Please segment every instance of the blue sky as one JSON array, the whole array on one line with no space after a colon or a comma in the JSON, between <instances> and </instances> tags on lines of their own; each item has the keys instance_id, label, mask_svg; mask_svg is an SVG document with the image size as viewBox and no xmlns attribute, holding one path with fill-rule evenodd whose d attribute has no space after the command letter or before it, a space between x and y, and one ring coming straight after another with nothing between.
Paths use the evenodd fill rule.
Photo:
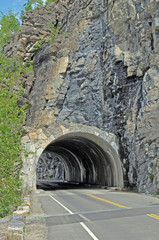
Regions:
<instances>
[{"instance_id":1,"label":"blue sky","mask_svg":"<svg viewBox=\"0 0 159 240\"><path fill-rule=\"evenodd\" d=\"M12 12L16 13L21 11L23 7L24 3L25 5L26 0L1 0L0 7L0 12L1 10L4 14L5 13L9 10L12 10Z\"/></svg>"},{"instance_id":2,"label":"blue sky","mask_svg":"<svg viewBox=\"0 0 159 240\"><path fill-rule=\"evenodd\" d=\"M14 13L20 12L18 13L20 13L23 8L23 5L28 1L26 0L0 0L1 1L0 4L0 12L1 10L4 14L5 13L9 10L10 10ZM44 1L45 3L45 0Z\"/></svg>"}]
</instances>

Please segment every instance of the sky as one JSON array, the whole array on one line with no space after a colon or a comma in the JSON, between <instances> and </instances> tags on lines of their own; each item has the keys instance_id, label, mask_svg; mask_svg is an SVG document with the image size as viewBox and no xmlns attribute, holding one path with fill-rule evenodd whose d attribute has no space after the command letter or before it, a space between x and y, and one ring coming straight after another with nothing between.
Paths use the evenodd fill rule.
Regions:
<instances>
[{"instance_id":1,"label":"sky","mask_svg":"<svg viewBox=\"0 0 159 240\"><path fill-rule=\"evenodd\" d=\"M21 11L23 7L23 5L24 5L26 1L24 0L0 0L1 1L0 6L0 12L1 10L4 14L5 13L9 10L12 10L12 12L16 13Z\"/></svg>"},{"instance_id":2,"label":"sky","mask_svg":"<svg viewBox=\"0 0 159 240\"><path fill-rule=\"evenodd\" d=\"M23 10L23 5L28 1L26 0L0 0L0 12L1 10L4 14L7 13L8 10L10 10L14 13L21 12L22 8ZM45 3L45 0L44 1Z\"/></svg>"}]
</instances>

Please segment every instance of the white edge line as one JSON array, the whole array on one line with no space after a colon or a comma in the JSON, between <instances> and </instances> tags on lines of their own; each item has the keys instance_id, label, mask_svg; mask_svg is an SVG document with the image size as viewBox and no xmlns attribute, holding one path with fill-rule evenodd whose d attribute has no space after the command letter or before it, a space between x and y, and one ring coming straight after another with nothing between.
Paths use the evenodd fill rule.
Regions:
<instances>
[{"instance_id":1,"label":"white edge line","mask_svg":"<svg viewBox=\"0 0 159 240\"><path fill-rule=\"evenodd\" d=\"M91 222L89 219L81 214L79 214L80 217L89 222Z\"/></svg>"},{"instance_id":2,"label":"white edge line","mask_svg":"<svg viewBox=\"0 0 159 240\"><path fill-rule=\"evenodd\" d=\"M81 225L87 232L94 240L99 240L91 231L84 223L80 222Z\"/></svg>"},{"instance_id":3,"label":"white edge line","mask_svg":"<svg viewBox=\"0 0 159 240\"><path fill-rule=\"evenodd\" d=\"M99 240L91 231L83 222L80 222L80 224L87 232L92 238L94 240ZM61 203L53 197L50 195L51 198L66 210L71 214L73 214L73 212L71 211Z\"/></svg>"},{"instance_id":4,"label":"white edge line","mask_svg":"<svg viewBox=\"0 0 159 240\"><path fill-rule=\"evenodd\" d=\"M71 211L61 203L53 197L50 195L51 198L60 205L67 211L71 214L73 214L73 212Z\"/></svg>"}]
</instances>

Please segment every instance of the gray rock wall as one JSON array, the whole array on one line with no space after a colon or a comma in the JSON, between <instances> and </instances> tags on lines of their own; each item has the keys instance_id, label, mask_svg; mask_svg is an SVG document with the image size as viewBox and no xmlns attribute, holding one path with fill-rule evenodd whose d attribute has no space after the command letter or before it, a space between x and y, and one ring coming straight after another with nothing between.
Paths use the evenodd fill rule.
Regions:
<instances>
[{"instance_id":1,"label":"gray rock wall","mask_svg":"<svg viewBox=\"0 0 159 240\"><path fill-rule=\"evenodd\" d=\"M80 1L81 0L67 1L57 0L54 4L47 7L43 7L28 13L24 16L22 28L19 35L14 38L23 45L23 49L12 42L12 46L25 61L32 57L34 64L34 76L28 75L24 81L25 89L25 96L30 103L26 121L27 126L46 129L57 123L68 125L72 122L89 126L95 126L101 130L115 134L119 142L119 152L122 163L126 186L135 187L141 192L159 193L159 122L158 118L159 108L159 0L127 0L102 0ZM52 45L46 42L42 45L38 51L32 51L33 44L40 39L47 39L50 31L47 23L56 21L58 26L62 26L61 32ZM10 48L5 48L6 54L10 55Z\"/></svg>"}]
</instances>

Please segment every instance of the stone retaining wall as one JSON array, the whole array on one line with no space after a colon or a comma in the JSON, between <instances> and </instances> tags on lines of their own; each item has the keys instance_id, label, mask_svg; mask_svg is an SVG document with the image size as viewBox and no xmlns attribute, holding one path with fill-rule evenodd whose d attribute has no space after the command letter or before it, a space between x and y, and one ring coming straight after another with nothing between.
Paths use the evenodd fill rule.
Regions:
<instances>
[{"instance_id":1,"label":"stone retaining wall","mask_svg":"<svg viewBox=\"0 0 159 240\"><path fill-rule=\"evenodd\" d=\"M0 240L25 240L25 226L26 222L25 220L26 216L28 216L30 209L31 202L30 201L30 196L25 196L23 200L24 200L22 206L19 206L15 212L14 211L13 215L6 224L6 225L2 233L0 231Z\"/></svg>"}]
</instances>

